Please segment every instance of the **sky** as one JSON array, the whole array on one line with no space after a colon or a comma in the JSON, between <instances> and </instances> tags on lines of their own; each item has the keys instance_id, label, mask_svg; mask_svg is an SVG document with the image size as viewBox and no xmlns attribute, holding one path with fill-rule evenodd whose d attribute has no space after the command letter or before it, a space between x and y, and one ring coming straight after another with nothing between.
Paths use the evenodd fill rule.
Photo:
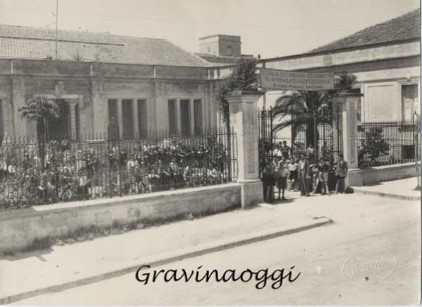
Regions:
<instances>
[{"instance_id":1,"label":"sky","mask_svg":"<svg viewBox=\"0 0 422 307\"><path fill-rule=\"evenodd\" d=\"M267 58L302 53L346 36L370 26L399 16L420 7L419 0L59 0L59 29L78 30L94 32L109 32L113 34L166 39L184 49L191 52L199 52L198 38L215 34L241 35L242 53ZM0 24L55 28L56 18L56 0L0 0Z\"/></svg>"}]
</instances>

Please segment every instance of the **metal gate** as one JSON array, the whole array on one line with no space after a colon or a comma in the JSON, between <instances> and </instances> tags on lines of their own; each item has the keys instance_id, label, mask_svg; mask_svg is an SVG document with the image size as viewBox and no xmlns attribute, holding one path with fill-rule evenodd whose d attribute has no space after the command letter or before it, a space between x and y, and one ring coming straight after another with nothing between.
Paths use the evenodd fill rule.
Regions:
<instances>
[{"instance_id":1,"label":"metal gate","mask_svg":"<svg viewBox=\"0 0 422 307\"><path fill-rule=\"evenodd\" d=\"M273 118L272 114L271 109L262 109L258 111L257 117L258 115L259 139L258 143L259 149L258 147L259 155L259 170L260 178L262 178L262 172L264 168L267 161L272 158L273 154L274 141L273 140Z\"/></svg>"},{"instance_id":2,"label":"metal gate","mask_svg":"<svg viewBox=\"0 0 422 307\"><path fill-rule=\"evenodd\" d=\"M331 165L328 178L329 190L335 189L335 175L333 170L339 154L343 154L342 125L342 120L338 105L333 105L332 108L322 109L316 111L292 115L287 119L291 124L284 129L290 128L291 132L291 141L287 143L290 148L289 158L295 160L299 159L302 154L308 157L310 163L314 163L321 158L329 161ZM278 144L275 144L275 140L279 141L278 133L275 129L278 122L277 116L273 116L272 109L263 109L258 112L259 134L259 162L260 178L263 178L262 173L266 163L272 159L274 155L274 150Z\"/></svg>"},{"instance_id":3,"label":"metal gate","mask_svg":"<svg viewBox=\"0 0 422 307\"><path fill-rule=\"evenodd\" d=\"M338 109L339 105L335 105L331 108L321 109L316 111L292 115L288 119L291 124L284 129L291 129L291 141L288 145L291 149L290 158L297 159L303 154L309 158L313 163L321 158L328 160L333 164L337 159L338 154L343 152L342 143L342 126L341 117ZM271 108L267 109L263 109L258 111L259 135L259 152L260 174L265 165L265 161L273 157L274 150L278 144L275 144L275 140L280 140L275 130L276 126L277 117L274 117Z\"/></svg>"},{"instance_id":4,"label":"metal gate","mask_svg":"<svg viewBox=\"0 0 422 307\"><path fill-rule=\"evenodd\" d=\"M311 162L314 162L321 158L323 158L333 163L337 160L338 155L343 152L342 129L342 120L338 109L339 105L334 105L333 108L328 108L302 114L298 115L292 115L291 136L292 156L297 158L302 154L307 155Z\"/></svg>"}]
</instances>

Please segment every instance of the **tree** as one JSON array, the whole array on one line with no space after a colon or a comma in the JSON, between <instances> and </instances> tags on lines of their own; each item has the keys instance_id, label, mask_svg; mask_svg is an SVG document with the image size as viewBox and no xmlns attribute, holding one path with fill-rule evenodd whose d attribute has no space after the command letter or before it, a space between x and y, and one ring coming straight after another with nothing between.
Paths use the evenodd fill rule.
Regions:
<instances>
[{"instance_id":1,"label":"tree","mask_svg":"<svg viewBox=\"0 0 422 307\"><path fill-rule=\"evenodd\" d=\"M217 93L217 98L219 102L219 107L223 114L223 119L227 126L229 122L229 105L227 101L227 97L232 91L237 90L249 90L257 88L257 81L255 72L256 70L256 60L253 58L239 58L236 62L231 75L221 83L220 87Z\"/></svg>"},{"instance_id":2,"label":"tree","mask_svg":"<svg viewBox=\"0 0 422 307\"><path fill-rule=\"evenodd\" d=\"M273 132L277 132L291 125L293 132L298 127L302 125L306 126L306 143L316 146L318 139L317 131L315 128L319 124L326 123L331 125L331 117L329 116L333 111L333 100L341 91L352 90L357 78L352 74L344 72L338 75L335 81L335 90L313 91L288 91L276 101L276 105L272 110L273 117L278 119L279 123L274 125Z\"/></svg>"},{"instance_id":3,"label":"tree","mask_svg":"<svg viewBox=\"0 0 422 307\"><path fill-rule=\"evenodd\" d=\"M226 127L227 135L228 152L229 154L228 159L230 162L231 150L231 135L230 122L229 105L227 99L231 92L235 90L249 90L257 88L257 81L255 73L256 69L256 60L253 58L239 58L236 62L232 72L230 76L221 83L219 89L217 93L217 98L219 102L219 107L223 115L223 119ZM229 177L231 177L231 169L229 164Z\"/></svg>"},{"instance_id":4,"label":"tree","mask_svg":"<svg viewBox=\"0 0 422 307\"><path fill-rule=\"evenodd\" d=\"M53 118L58 118L60 114L60 110L58 105L52 100L44 96L36 96L18 109L23 119L28 119L36 122L36 131L42 171L44 167L45 153L45 145L48 140L48 131L47 127L48 123L48 119Z\"/></svg>"},{"instance_id":5,"label":"tree","mask_svg":"<svg viewBox=\"0 0 422 307\"><path fill-rule=\"evenodd\" d=\"M369 157L372 165L375 165L375 161L379 156L388 154L390 147L388 143L385 140L383 136L383 131L382 127L373 127L365 132L365 138L366 139L362 140L361 147L359 153L359 157L358 161L360 168L366 165L364 160L365 156Z\"/></svg>"}]
</instances>

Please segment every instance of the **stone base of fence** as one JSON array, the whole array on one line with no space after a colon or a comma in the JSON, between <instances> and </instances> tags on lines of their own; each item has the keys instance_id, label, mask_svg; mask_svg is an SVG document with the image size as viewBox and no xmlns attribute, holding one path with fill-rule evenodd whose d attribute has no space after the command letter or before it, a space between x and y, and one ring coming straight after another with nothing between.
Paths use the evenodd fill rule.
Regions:
<instances>
[{"instance_id":1,"label":"stone base of fence","mask_svg":"<svg viewBox=\"0 0 422 307\"><path fill-rule=\"evenodd\" d=\"M351 169L348 174L348 185L353 187L354 186L375 185L381 182L396 180L414 177L417 175L416 167L414 161L409 163L388 165L384 166L373 167L360 170L361 169Z\"/></svg>"},{"instance_id":2,"label":"stone base of fence","mask_svg":"<svg viewBox=\"0 0 422 307\"><path fill-rule=\"evenodd\" d=\"M241 204L242 208L245 208L250 207L263 202L263 184L261 180L250 180L248 181L238 182L241 186Z\"/></svg>"},{"instance_id":3,"label":"stone base of fence","mask_svg":"<svg viewBox=\"0 0 422 307\"><path fill-rule=\"evenodd\" d=\"M255 192L241 184L233 183L206 187L160 192L116 198L98 199L79 202L60 203L52 205L35 206L30 208L8 211L0 213L0 253L20 251L31 245L36 240L47 238L59 238L69 236L76 232L93 226L102 227L108 227L116 223L120 225L135 222L147 222L171 220L178 217L182 218L188 214L205 214L224 211L233 208L240 208L241 200L241 189L243 197L251 198ZM262 188L257 194L262 195Z\"/></svg>"}]
</instances>

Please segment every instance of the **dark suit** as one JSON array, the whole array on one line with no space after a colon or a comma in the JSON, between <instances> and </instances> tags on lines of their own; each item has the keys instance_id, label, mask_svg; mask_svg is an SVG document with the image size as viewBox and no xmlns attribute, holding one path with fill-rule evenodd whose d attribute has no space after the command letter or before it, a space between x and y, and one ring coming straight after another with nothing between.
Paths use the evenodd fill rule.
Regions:
<instances>
[{"instance_id":1,"label":"dark suit","mask_svg":"<svg viewBox=\"0 0 422 307\"><path fill-rule=\"evenodd\" d=\"M307 177L309 176L309 161L305 159L299 161L298 171L299 177L299 185L301 193L301 195L309 195L309 181Z\"/></svg>"},{"instance_id":2,"label":"dark suit","mask_svg":"<svg viewBox=\"0 0 422 307\"><path fill-rule=\"evenodd\" d=\"M346 161L342 160L343 161L338 161L335 174L337 179L336 190L337 193L344 193L345 191L345 179L347 175L348 171L348 165Z\"/></svg>"},{"instance_id":3,"label":"dark suit","mask_svg":"<svg viewBox=\"0 0 422 307\"><path fill-rule=\"evenodd\" d=\"M263 171L263 181L264 197L264 201L266 202L270 202L270 204L273 200L273 188L275 184L275 171L274 167L270 161L265 167Z\"/></svg>"}]
</instances>

